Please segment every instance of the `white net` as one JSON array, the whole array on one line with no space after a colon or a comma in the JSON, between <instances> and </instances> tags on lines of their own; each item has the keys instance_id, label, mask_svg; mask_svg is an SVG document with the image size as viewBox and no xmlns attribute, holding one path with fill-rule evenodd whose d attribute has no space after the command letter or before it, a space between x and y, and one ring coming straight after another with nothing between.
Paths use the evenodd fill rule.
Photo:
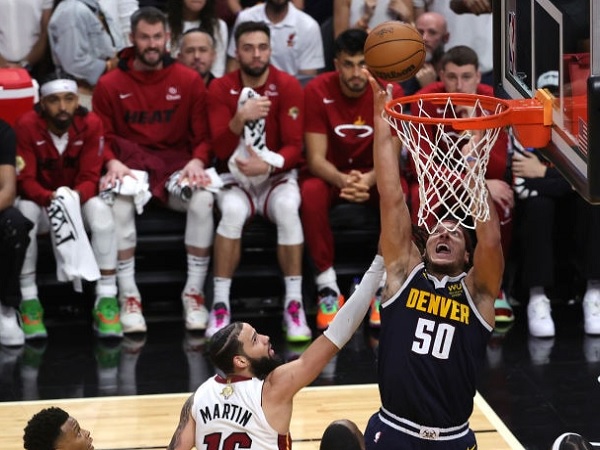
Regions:
<instances>
[{"instance_id":1,"label":"white net","mask_svg":"<svg viewBox=\"0 0 600 450\"><path fill-rule=\"evenodd\" d=\"M454 129L450 124L499 113L506 107L500 103L493 112L483 106L479 99L474 96L466 106L462 100L459 105L449 95L443 103L419 100L411 105L411 115L401 109L407 106L395 101L393 108L401 117L385 114L385 118L396 131L402 143L411 155L419 187L419 196L418 225L425 226L430 233L438 224L455 229L461 225L473 229L477 221L488 221L489 212L485 174L491 151L502 127L495 127L461 132ZM452 223L441 223L450 219ZM437 119L432 122L426 119Z\"/></svg>"}]
</instances>

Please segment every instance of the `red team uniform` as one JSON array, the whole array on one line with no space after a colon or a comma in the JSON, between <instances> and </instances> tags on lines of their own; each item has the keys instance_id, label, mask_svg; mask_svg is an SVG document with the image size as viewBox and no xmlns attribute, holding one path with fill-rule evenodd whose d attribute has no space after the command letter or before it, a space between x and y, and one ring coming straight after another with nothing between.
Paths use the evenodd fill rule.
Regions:
<instances>
[{"instance_id":1,"label":"red team uniform","mask_svg":"<svg viewBox=\"0 0 600 450\"><path fill-rule=\"evenodd\" d=\"M209 137L206 116L206 89L202 80L196 72L170 58L165 58L164 69L156 71L140 71L132 69L134 53L131 47L120 53L119 70L114 70L101 77L94 91L93 102L94 110L103 120L108 145L105 154L105 161L117 158L130 168L148 171L152 194L164 201L168 196L163 183L174 172L182 168L193 158L199 158L208 168L211 158Z\"/></svg>"},{"instance_id":2,"label":"red team uniform","mask_svg":"<svg viewBox=\"0 0 600 450\"><path fill-rule=\"evenodd\" d=\"M326 157L339 171L348 173L353 169L364 173L373 170L373 94L371 89L366 89L362 96L354 98L346 97L341 90L338 72L330 72L318 76L309 82L305 88L305 131L327 135L327 148ZM302 204L301 211L306 243L318 271L322 272L332 266L334 261L334 243L329 221L329 211L332 205L344 201L339 198L340 190L325 181L306 172L301 179ZM375 184L371 189L369 203L378 208L379 200ZM399 84L394 84L393 98L402 96L403 92ZM402 178L403 190L407 192L407 186Z\"/></svg>"}]
</instances>

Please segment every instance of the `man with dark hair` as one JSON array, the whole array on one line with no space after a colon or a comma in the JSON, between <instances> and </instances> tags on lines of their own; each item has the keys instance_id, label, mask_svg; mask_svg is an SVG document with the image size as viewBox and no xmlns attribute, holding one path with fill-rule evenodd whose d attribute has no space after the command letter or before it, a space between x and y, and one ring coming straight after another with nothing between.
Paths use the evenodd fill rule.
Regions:
<instances>
[{"instance_id":1,"label":"man with dark hair","mask_svg":"<svg viewBox=\"0 0 600 450\"><path fill-rule=\"evenodd\" d=\"M76 82L65 74L52 74L43 81L40 88L40 102L35 111L28 112L19 119L15 127L19 165L18 190L20 197L16 207L35 225L30 233L31 242L28 248L20 279L22 301L20 306L23 330L27 339L47 337L47 332L43 320L43 308L38 296L36 277L37 253L37 235L51 231L55 234L52 242L58 262L61 251L70 247L73 255L90 248L85 233L81 236L71 230L72 221L60 221L63 199L68 198L74 201L74 209L68 212L70 217L80 217L91 232L91 248L95 267L89 273L100 271L100 278L96 283L96 297L94 305L94 327L100 337L122 337L117 300L116 271L116 249L115 226L109 206L97 196L102 164L104 141L102 123L98 116L79 105ZM65 273L72 274L86 267L68 267L75 259L64 259ZM64 239L57 239L60 234Z\"/></svg>"},{"instance_id":2,"label":"man with dark hair","mask_svg":"<svg viewBox=\"0 0 600 450\"><path fill-rule=\"evenodd\" d=\"M291 447L290 425L294 396L317 377L328 363L350 339L362 321L383 274L383 261L378 254L353 294L328 327L297 359L284 364L275 354L268 336L259 334L249 323L234 322L218 331L212 338L209 351L212 362L222 373L207 380L188 399L182 409L179 423L167 450L189 450L193 448L240 448L258 450L275 450Z\"/></svg>"},{"instance_id":3,"label":"man with dark hair","mask_svg":"<svg viewBox=\"0 0 600 450\"><path fill-rule=\"evenodd\" d=\"M376 191L372 152L373 136L373 95L362 69L365 63L363 50L367 35L362 29L348 29L339 35L334 42L334 59L335 71L320 74L305 86L305 125L304 130L307 166L301 178L301 215L307 247L317 271L316 278L318 297L317 328L325 330L343 303L343 296L337 283L337 277L334 268L334 241L328 214L332 206L341 203L366 204L374 208L373 213L378 214L378 196ZM370 321L375 326L379 324L377 305L373 305ZM396 83L393 96L398 97L402 95L402 89Z\"/></svg>"},{"instance_id":4,"label":"man with dark hair","mask_svg":"<svg viewBox=\"0 0 600 450\"><path fill-rule=\"evenodd\" d=\"M31 222L27 219L13 206L16 195L16 139L14 131L8 123L0 119L0 262L0 344L7 346L18 346L24 344L24 336L17 317L17 310L21 301L21 294L19 286L19 277L28 245L30 241L28 233L32 226Z\"/></svg>"},{"instance_id":5,"label":"man with dark hair","mask_svg":"<svg viewBox=\"0 0 600 450\"><path fill-rule=\"evenodd\" d=\"M81 428L76 419L72 417L65 411L57 407L49 407L38 412L29 420L24 430L24 434L23 438L25 450L50 450L57 449L80 450L85 450L93 448L92 443L93 440L89 431Z\"/></svg>"},{"instance_id":6,"label":"man with dark hair","mask_svg":"<svg viewBox=\"0 0 600 450\"><path fill-rule=\"evenodd\" d=\"M323 434L320 443L319 450L365 450L365 445L363 433L359 429L355 423L346 419L341 419L332 422L326 429Z\"/></svg>"},{"instance_id":7,"label":"man with dark hair","mask_svg":"<svg viewBox=\"0 0 600 450\"><path fill-rule=\"evenodd\" d=\"M186 330L203 330L207 327L208 312L204 304L203 287L208 270L213 234L213 194L205 189L212 181L205 171L211 160L206 108L206 88L198 73L172 59L165 48L170 35L166 28L166 17L159 9L144 6L131 16L132 29L131 38L133 46L122 51L117 69L101 77L94 92L93 107L104 123L107 145L105 156L107 173L102 179L101 188L112 188L118 185L136 169L148 172L150 192L163 206L179 211L185 211L187 219L185 234L188 273L187 280L181 295ZM148 329L142 311L142 299L135 281L135 250L137 240L135 222L136 207L134 197L118 194L114 200L113 211L117 228L119 301L121 306L121 319L125 333L144 332Z\"/></svg>"},{"instance_id":8,"label":"man with dark hair","mask_svg":"<svg viewBox=\"0 0 600 450\"><path fill-rule=\"evenodd\" d=\"M307 341L311 339L311 331L307 324L302 297L302 259L304 239L299 215L300 197L297 181L297 168L302 158L302 131L304 116L303 92L298 80L270 64L271 48L269 27L263 22L243 22L235 30L236 53L241 68L211 82L208 95L209 117L212 137L219 145L215 147L218 169L225 186L217 195L217 203L221 213L221 218L217 227L214 248L214 298L206 334L208 338L218 330L230 323L230 293L233 276L240 259L242 230L246 222L257 213L277 225L277 257L284 279L285 288L283 321L290 341Z\"/></svg>"},{"instance_id":9,"label":"man with dark hair","mask_svg":"<svg viewBox=\"0 0 600 450\"><path fill-rule=\"evenodd\" d=\"M446 220L436 224L429 236L423 253L412 240L412 223L404 192L399 188L401 175L399 165L400 141L390 135L390 124L381 116L390 95L370 76L370 83L374 93L374 164L380 200L381 222L380 248L385 262L387 281L382 295L381 318L378 353L378 383L382 406L370 419L365 432L365 441L367 450L386 449L428 448L461 449L477 447L475 435L467 422L472 413L479 366L485 357L487 344L495 324L494 300L501 284L504 267L499 220L488 193L486 199L490 212L489 220L474 223L477 242L474 250L470 250L467 235L462 225Z\"/></svg>"}]
</instances>

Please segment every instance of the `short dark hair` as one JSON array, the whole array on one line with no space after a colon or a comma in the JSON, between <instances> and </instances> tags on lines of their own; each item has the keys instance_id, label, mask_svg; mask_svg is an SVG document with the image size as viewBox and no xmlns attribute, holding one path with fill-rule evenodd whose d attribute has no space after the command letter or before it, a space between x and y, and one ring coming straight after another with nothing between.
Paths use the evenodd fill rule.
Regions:
<instances>
[{"instance_id":1,"label":"short dark hair","mask_svg":"<svg viewBox=\"0 0 600 450\"><path fill-rule=\"evenodd\" d=\"M244 354L243 349L243 344L239 340L239 336L243 326L243 322L234 322L223 328L213 335L210 342L209 349L209 355L212 363L226 375L234 373L233 362L233 358L237 355Z\"/></svg>"},{"instance_id":2,"label":"short dark hair","mask_svg":"<svg viewBox=\"0 0 600 450\"><path fill-rule=\"evenodd\" d=\"M448 63L452 63L458 66L470 65L474 65L477 70L479 67L479 63L477 53L471 48L467 46L460 45L451 48L444 53L441 58L440 62L442 70L446 68L445 67Z\"/></svg>"},{"instance_id":3,"label":"short dark hair","mask_svg":"<svg viewBox=\"0 0 600 450\"><path fill-rule=\"evenodd\" d=\"M236 28L234 32L234 36L236 47L238 43L240 36L247 33L256 32L264 32L270 40L271 35L269 26L264 22L247 21L239 24Z\"/></svg>"},{"instance_id":4,"label":"short dark hair","mask_svg":"<svg viewBox=\"0 0 600 450\"><path fill-rule=\"evenodd\" d=\"M338 57L340 53L344 52L351 56L365 53L364 52L364 46L368 35L367 32L361 29L351 28L341 33L334 41L334 53L335 57Z\"/></svg>"},{"instance_id":5,"label":"short dark hair","mask_svg":"<svg viewBox=\"0 0 600 450\"><path fill-rule=\"evenodd\" d=\"M180 42L180 47L182 41L185 36L194 33L201 33L206 34L211 38L211 42L213 47L215 46L215 38L213 32L210 30L201 26L199 27L195 27L187 30L181 35Z\"/></svg>"},{"instance_id":6,"label":"short dark hair","mask_svg":"<svg viewBox=\"0 0 600 450\"><path fill-rule=\"evenodd\" d=\"M165 14L159 9L155 7L151 6L146 6L140 8L132 14L130 20L131 28L131 32L134 33L140 21L144 21L150 24L162 23L166 30L167 27L167 18Z\"/></svg>"},{"instance_id":7,"label":"short dark hair","mask_svg":"<svg viewBox=\"0 0 600 450\"><path fill-rule=\"evenodd\" d=\"M24 430L24 437L23 435L24 447L27 450L53 450L57 440L62 433L61 428L69 417L68 413L60 408L56 407L51 407L42 410L35 414L28 422Z\"/></svg>"}]
</instances>

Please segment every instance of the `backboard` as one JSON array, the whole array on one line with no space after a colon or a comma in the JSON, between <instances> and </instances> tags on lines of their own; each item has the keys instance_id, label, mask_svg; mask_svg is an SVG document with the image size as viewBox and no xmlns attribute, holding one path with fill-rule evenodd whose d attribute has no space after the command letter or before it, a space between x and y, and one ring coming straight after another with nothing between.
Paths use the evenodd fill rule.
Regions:
<instances>
[{"instance_id":1,"label":"backboard","mask_svg":"<svg viewBox=\"0 0 600 450\"><path fill-rule=\"evenodd\" d=\"M533 98L538 88L546 88L553 93L551 144L541 150L578 192L591 203L600 203L600 26L592 27L593 23L600 24L600 2L595 0L493 0L494 38L494 73L496 95L502 98Z\"/></svg>"}]
</instances>

